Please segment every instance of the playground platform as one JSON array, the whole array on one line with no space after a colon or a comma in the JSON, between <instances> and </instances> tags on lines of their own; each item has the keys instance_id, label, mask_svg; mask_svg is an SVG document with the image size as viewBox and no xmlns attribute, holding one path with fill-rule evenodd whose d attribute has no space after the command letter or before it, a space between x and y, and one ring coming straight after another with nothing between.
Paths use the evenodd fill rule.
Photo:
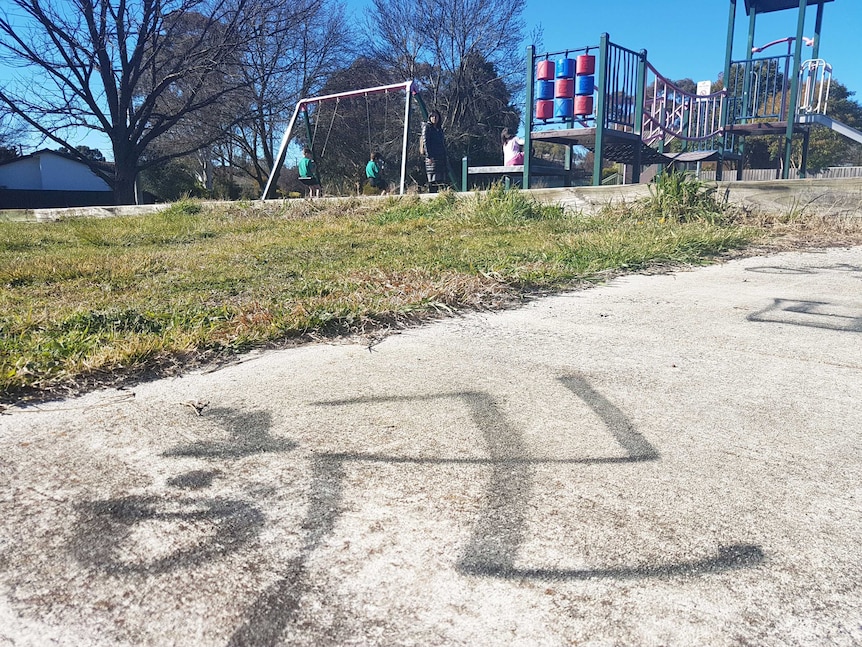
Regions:
<instances>
[{"instance_id":1,"label":"playground platform","mask_svg":"<svg viewBox=\"0 0 862 647\"><path fill-rule=\"evenodd\" d=\"M605 150L607 158L626 164L633 164L638 161L645 165L670 162L669 158L643 142L642 137L638 134L611 128L606 128L603 133ZM595 150L597 141L598 129L593 127L547 130L538 130L533 132L531 136L533 141L560 144L571 146L581 146L590 150Z\"/></svg>"}]
</instances>

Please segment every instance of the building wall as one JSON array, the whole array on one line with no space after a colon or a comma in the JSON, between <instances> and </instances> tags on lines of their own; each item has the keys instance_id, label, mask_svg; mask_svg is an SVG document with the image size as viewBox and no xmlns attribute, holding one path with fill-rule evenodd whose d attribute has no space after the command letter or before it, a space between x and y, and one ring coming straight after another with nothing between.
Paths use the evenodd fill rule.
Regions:
<instances>
[{"instance_id":1,"label":"building wall","mask_svg":"<svg viewBox=\"0 0 862 647\"><path fill-rule=\"evenodd\" d=\"M4 189L0 186L0 210L5 209L15 210L22 209L26 210L77 207L105 206L112 205L114 200L112 191L60 191L38 190L24 190Z\"/></svg>"},{"instance_id":2,"label":"building wall","mask_svg":"<svg viewBox=\"0 0 862 647\"><path fill-rule=\"evenodd\" d=\"M43 152L23 159L10 162L0 166L0 187L12 190L89 191L105 192L110 190L109 185L83 164L48 152Z\"/></svg>"},{"instance_id":3,"label":"building wall","mask_svg":"<svg viewBox=\"0 0 862 647\"><path fill-rule=\"evenodd\" d=\"M66 191L110 191L109 185L83 164L59 156L48 154L39 155L41 161L42 189Z\"/></svg>"},{"instance_id":4,"label":"building wall","mask_svg":"<svg viewBox=\"0 0 862 647\"><path fill-rule=\"evenodd\" d=\"M16 160L0 166L0 188L28 190L37 190L42 188L41 172L39 159L36 157L28 157L20 160Z\"/></svg>"}]
</instances>

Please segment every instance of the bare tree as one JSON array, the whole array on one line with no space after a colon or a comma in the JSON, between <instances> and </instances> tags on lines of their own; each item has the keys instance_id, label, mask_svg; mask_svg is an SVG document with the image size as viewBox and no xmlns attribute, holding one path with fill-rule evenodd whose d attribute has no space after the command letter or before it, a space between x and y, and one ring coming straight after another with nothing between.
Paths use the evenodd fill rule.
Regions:
<instances>
[{"instance_id":1,"label":"bare tree","mask_svg":"<svg viewBox=\"0 0 862 647\"><path fill-rule=\"evenodd\" d=\"M14 158L19 156L19 147L24 137L24 133L20 123L6 106L0 104L0 161Z\"/></svg>"},{"instance_id":2,"label":"bare tree","mask_svg":"<svg viewBox=\"0 0 862 647\"><path fill-rule=\"evenodd\" d=\"M83 155L79 158L113 186L118 205L135 202L135 179L141 169L195 149L142 157L148 147L190 115L223 101L247 82L241 74L235 74L236 62L248 39L244 26L253 22L259 0L5 0L0 19L0 57L21 73L17 81L0 88L0 101L42 136L73 152L77 147L69 141L77 129L103 132L111 142L114 163L112 175Z\"/></svg>"},{"instance_id":3,"label":"bare tree","mask_svg":"<svg viewBox=\"0 0 862 647\"><path fill-rule=\"evenodd\" d=\"M466 153L487 163L493 163L499 155L499 132L502 127L516 127L520 119L520 111L510 99L523 91L524 65L523 45L525 41L524 3L520 0L375 0L367 18L368 39L373 43L373 57L390 64L405 77L419 81L429 102L441 111L450 155L457 158Z\"/></svg>"},{"instance_id":4,"label":"bare tree","mask_svg":"<svg viewBox=\"0 0 862 647\"><path fill-rule=\"evenodd\" d=\"M333 0L296 0L288 4L275 3L264 12L252 28L244 70L247 83L248 116L236 124L224 156L232 166L255 181L261 190L265 187L276 156L281 138L297 101L318 91L333 72L344 66L340 64L352 47L353 38L343 5Z\"/></svg>"},{"instance_id":5,"label":"bare tree","mask_svg":"<svg viewBox=\"0 0 862 647\"><path fill-rule=\"evenodd\" d=\"M373 0L373 7L367 15L366 24L373 57L395 68L406 78L418 78L423 75L431 98L435 101L446 76L457 76L468 59L478 57L495 67L502 80L514 91L522 85L524 59L522 47L525 33L524 4L521 0ZM429 65L436 71L429 75Z\"/></svg>"}]
</instances>

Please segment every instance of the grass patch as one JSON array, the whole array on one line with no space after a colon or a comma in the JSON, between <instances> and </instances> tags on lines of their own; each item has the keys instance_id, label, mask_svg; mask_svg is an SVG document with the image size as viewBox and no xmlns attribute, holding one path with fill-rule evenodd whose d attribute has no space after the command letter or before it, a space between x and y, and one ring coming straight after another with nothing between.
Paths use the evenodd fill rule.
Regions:
<instances>
[{"instance_id":1,"label":"grass patch","mask_svg":"<svg viewBox=\"0 0 862 647\"><path fill-rule=\"evenodd\" d=\"M655 188L650 200L588 216L534 202L526 193L496 188L487 193L465 196L443 193L431 200L407 197L384 200L300 201L284 204L211 206L185 201L157 213L132 217L78 219L49 223L0 222L0 400L8 402L114 383L146 372L158 374L186 365L262 346L401 325L461 309L498 308L515 302L530 292L556 290L624 271L640 271L657 265L705 263L718 254L750 244L776 225L770 221L743 222L702 188L677 179Z\"/></svg>"}]
</instances>

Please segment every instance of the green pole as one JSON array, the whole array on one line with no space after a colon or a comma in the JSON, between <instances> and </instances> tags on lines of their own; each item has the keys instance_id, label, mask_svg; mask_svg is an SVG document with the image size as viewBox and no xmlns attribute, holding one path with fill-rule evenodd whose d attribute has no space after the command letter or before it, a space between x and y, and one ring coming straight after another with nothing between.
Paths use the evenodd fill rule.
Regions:
<instances>
[{"instance_id":1,"label":"green pole","mask_svg":"<svg viewBox=\"0 0 862 647\"><path fill-rule=\"evenodd\" d=\"M821 34L824 6L824 2L817 5L815 25L814 41L811 59L818 59L819 57L820 38Z\"/></svg>"},{"instance_id":2,"label":"green pole","mask_svg":"<svg viewBox=\"0 0 862 647\"><path fill-rule=\"evenodd\" d=\"M647 50L643 49L638 56L636 95L635 105L636 105L634 128L637 135L642 139L643 131L643 109L645 96ZM635 152L632 173L632 183L637 185L640 181L641 170L642 164L642 153L643 145L641 139Z\"/></svg>"},{"instance_id":3,"label":"green pole","mask_svg":"<svg viewBox=\"0 0 862 647\"><path fill-rule=\"evenodd\" d=\"M790 96L787 117L787 124L784 139L784 166L782 170L782 179L787 179L789 175L789 168L792 156L792 149L791 145L796 118L797 98L799 75L799 71L801 64L801 52L803 44L802 39L804 34L805 14L807 7L807 0L800 0L799 14L798 19L793 62L790 72L791 76Z\"/></svg>"},{"instance_id":4,"label":"green pole","mask_svg":"<svg viewBox=\"0 0 862 647\"><path fill-rule=\"evenodd\" d=\"M748 115L750 101L751 81L751 75L753 64L751 61L753 54L756 21L757 11L755 6L752 6L749 18L749 27L746 52L744 60L749 61L744 65L743 74L743 93L742 97L743 117L752 117L755 115ZM743 119L743 123L749 121L749 119Z\"/></svg>"},{"instance_id":5,"label":"green pole","mask_svg":"<svg viewBox=\"0 0 862 647\"><path fill-rule=\"evenodd\" d=\"M461 191L468 191L468 158L466 155L462 158L461 173Z\"/></svg>"},{"instance_id":6,"label":"green pole","mask_svg":"<svg viewBox=\"0 0 862 647\"><path fill-rule=\"evenodd\" d=\"M749 25L746 55L745 58L747 59L752 57L752 51L754 47L755 32L757 12L756 6L752 6L749 18Z\"/></svg>"},{"instance_id":7,"label":"green pole","mask_svg":"<svg viewBox=\"0 0 862 647\"><path fill-rule=\"evenodd\" d=\"M595 146L592 185L598 187L601 183L601 176L604 158L604 140L606 101L607 67L609 35L604 32L600 38L597 83L597 102L595 112Z\"/></svg>"},{"instance_id":8,"label":"green pole","mask_svg":"<svg viewBox=\"0 0 862 647\"><path fill-rule=\"evenodd\" d=\"M817 6L815 25L814 40L811 59L819 59L819 50L823 16L824 4L820 2ZM807 161L810 143L810 126L804 130L802 161L800 171L800 177L805 178L807 174Z\"/></svg>"},{"instance_id":9,"label":"green pole","mask_svg":"<svg viewBox=\"0 0 862 647\"><path fill-rule=\"evenodd\" d=\"M722 82L724 90L729 90L729 82L731 71L733 45L735 29L737 0L730 0L730 7L726 43L726 56ZM720 119L720 124L723 128L730 124L730 113L729 108L730 98L729 94L722 103ZM721 139L721 145L722 153L727 150L729 138L725 133ZM720 164L717 168L717 179L721 179Z\"/></svg>"},{"instance_id":10,"label":"green pole","mask_svg":"<svg viewBox=\"0 0 862 647\"><path fill-rule=\"evenodd\" d=\"M726 41L726 54L724 70L724 88L727 89L731 70L732 55L736 15L736 10L737 0L730 0L730 9Z\"/></svg>"},{"instance_id":11,"label":"green pole","mask_svg":"<svg viewBox=\"0 0 862 647\"><path fill-rule=\"evenodd\" d=\"M531 134L533 122L534 82L534 75L535 49L533 45L527 47L526 54L527 72L526 77L525 100L526 101L524 118L525 124L523 176L522 181L522 188L526 190L530 188L530 163L532 152Z\"/></svg>"},{"instance_id":12,"label":"green pole","mask_svg":"<svg viewBox=\"0 0 862 647\"><path fill-rule=\"evenodd\" d=\"M427 121L429 114L429 112L420 93L416 92L412 95L416 101L420 111L423 121Z\"/></svg>"}]
</instances>

